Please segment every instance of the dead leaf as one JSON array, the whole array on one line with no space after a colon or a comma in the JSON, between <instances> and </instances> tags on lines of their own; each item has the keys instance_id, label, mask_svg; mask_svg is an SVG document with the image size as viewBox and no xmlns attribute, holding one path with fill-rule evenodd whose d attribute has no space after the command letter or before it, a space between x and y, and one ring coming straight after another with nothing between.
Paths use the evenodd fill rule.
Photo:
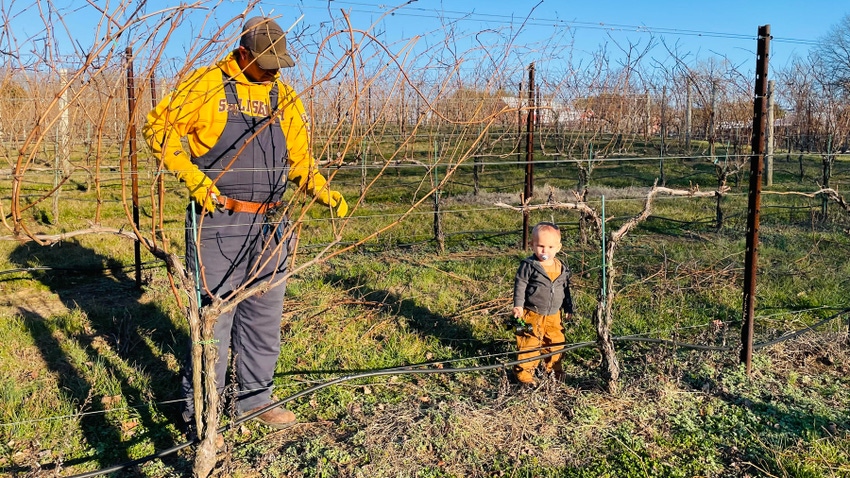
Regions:
<instances>
[{"instance_id":1,"label":"dead leaf","mask_svg":"<svg viewBox=\"0 0 850 478\"><path fill-rule=\"evenodd\" d=\"M110 409L120 403L122 397L119 394L114 396L105 396L101 398L101 403L105 409Z\"/></svg>"},{"instance_id":2,"label":"dead leaf","mask_svg":"<svg viewBox=\"0 0 850 478\"><path fill-rule=\"evenodd\" d=\"M121 427L122 431L126 433L127 432L132 430L138 426L139 425L138 421L134 420L127 420L129 421L124 421L121 423Z\"/></svg>"}]
</instances>

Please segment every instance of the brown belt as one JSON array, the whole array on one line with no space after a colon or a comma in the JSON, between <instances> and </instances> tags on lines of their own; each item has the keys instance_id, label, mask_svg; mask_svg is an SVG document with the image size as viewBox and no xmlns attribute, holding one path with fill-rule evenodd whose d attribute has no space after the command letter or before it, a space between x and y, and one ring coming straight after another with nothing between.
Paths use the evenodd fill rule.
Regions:
<instances>
[{"instance_id":1,"label":"brown belt","mask_svg":"<svg viewBox=\"0 0 850 478\"><path fill-rule=\"evenodd\" d=\"M217 196L218 205L222 208L229 211L240 213L265 214L266 212L283 204L282 201L270 203L243 201L220 195Z\"/></svg>"}]
</instances>

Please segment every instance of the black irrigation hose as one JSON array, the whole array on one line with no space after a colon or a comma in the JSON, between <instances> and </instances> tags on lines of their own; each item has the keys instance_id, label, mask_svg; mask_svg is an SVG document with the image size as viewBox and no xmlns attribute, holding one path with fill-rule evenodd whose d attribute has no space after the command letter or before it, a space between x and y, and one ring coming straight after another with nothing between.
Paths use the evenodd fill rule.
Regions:
<instances>
[{"instance_id":1,"label":"black irrigation hose","mask_svg":"<svg viewBox=\"0 0 850 478\"><path fill-rule=\"evenodd\" d=\"M455 368L424 368L398 367L348 375L315 385L288 397L272 403L261 409L237 419L218 429L216 433L222 433L260 415L269 410L282 405L319 390L339 383L357 379L390 375L456 373L479 371L501 368L536 360L592 345L596 342L582 342L561 348L556 351L520 360L482 366ZM201 439L197 438L194 440L185 442L147 456L126 462L122 464L85 473L74 475L67 478L88 478L118 471L169 455L197 443ZM551 344L536 350L562 345L560 344ZM432 362L438 364L443 362Z\"/></svg>"},{"instance_id":2,"label":"black irrigation hose","mask_svg":"<svg viewBox=\"0 0 850 478\"><path fill-rule=\"evenodd\" d=\"M754 350L758 350L799 336L816 328L840 316L850 312L850 308L846 308L841 310L833 315L805 328L792 333L783 335L773 340L759 343L753 345Z\"/></svg>"},{"instance_id":3,"label":"black irrigation hose","mask_svg":"<svg viewBox=\"0 0 850 478\"><path fill-rule=\"evenodd\" d=\"M710 351L731 351L736 347L724 347L706 346L662 339L641 338L646 334L633 334L635 335L614 337L612 341L628 341L667 344L678 347ZM516 349L508 351L468 357L462 357L451 359L422 362L383 369L381 370L401 370L418 367L424 367L476 360L488 359L501 357L517 353ZM363 372L372 371L368 369L328 370L317 371L313 370L301 370L295 369L288 372L275 374L275 376L316 374L324 375L344 373ZM79 417L91 414L105 413L105 411L99 411L72 415L48 417L40 419L26 420L19 422L0 423L0 426L7 426L38 421ZM157 402L146 402L129 408L139 408L188 401L184 398ZM839 307L828 307L824 306L817 309L830 309L841 310L839 314L850 310ZM742 320L736 319L723 323L728 326L738 325ZM668 332L704 327L708 324L704 324L680 329L674 329ZM810 328L817 327L835 317L830 317L818 323L808 327ZM246 393L264 389L264 387L242 391ZM527 351L542 350L550 346L531 349ZM306 380L302 383L316 383L318 380ZM771 344L757 344L759 349ZM490 342L489 346L497 344L501 341ZM795 334L799 335L805 332L808 328ZM559 346L563 343L556 343L551 346ZM812 309L807 309L796 312L805 312Z\"/></svg>"},{"instance_id":4,"label":"black irrigation hose","mask_svg":"<svg viewBox=\"0 0 850 478\"><path fill-rule=\"evenodd\" d=\"M725 352L737 350L739 346L711 346L678 342L674 340L664 339L647 338L636 336L623 336L611 338L614 341L625 341L642 342L658 344L665 344L688 349L707 351L721 351ZM772 340L757 343L753 345L754 350L758 350L798 337L847 313L850 312L850 308L844 308L838 312L813 324L794 332L784 335Z\"/></svg>"},{"instance_id":5,"label":"black irrigation hose","mask_svg":"<svg viewBox=\"0 0 850 478\"><path fill-rule=\"evenodd\" d=\"M471 367L451 368L412 368L422 366L431 366L449 362L445 361L432 362L414 366L404 366L377 370L339 377L335 379L315 385L288 397L272 403L248 415L241 417L218 429L217 433L225 432L272 409L332 385L357 379L390 375L458 373L498 369L540 359L594 345L596 341L589 341L569 345L552 352L524 359L495 364ZM161 458L188 447L199 441L197 439L185 442L147 456L107 468L81 474L73 475L67 478L87 478L118 471L156 459ZM677 347L709 351L732 351L738 347L718 347L684 343L663 339L644 338L636 336L623 336L613 338L614 341L630 341L665 344L669 344ZM805 328L769 341L754 344L754 349L758 350L797 337L849 312L850 308L845 308L829 317ZM567 344L557 343L534 349L541 350ZM511 354L519 351L510 351Z\"/></svg>"},{"instance_id":6,"label":"black irrigation hose","mask_svg":"<svg viewBox=\"0 0 850 478\"><path fill-rule=\"evenodd\" d=\"M682 343L666 339L661 339L637 337L614 337L612 341L625 341L642 342L658 344L667 344L672 346L705 351L733 351L738 347L722 346L710 346L695 344Z\"/></svg>"},{"instance_id":7,"label":"black irrigation hose","mask_svg":"<svg viewBox=\"0 0 850 478\"><path fill-rule=\"evenodd\" d=\"M422 362L383 369L380 370L401 370L418 367L426 367L473 360L478 360L496 358L516 354L516 350L508 351L470 357L463 357L451 359ZM367 369L357 369L328 371L302 370L295 369L289 372L281 373L276 373L275 376L294 375L306 375L311 373L332 374L337 374L347 372L368 372L373 370ZM15 422L0 423L0 426L9 426L38 421L80 417L93 414L101 414L106 412L106 410L82 413L72 415L58 416ZM161 405L186 402L190 399L184 398L155 402L148 402L133 406L125 407L129 409L135 409L157 405ZM248 393L266 389L267 387L262 387L239 392L242 393ZM551 346L547 346L527 350L529 351L542 350ZM316 380L302 381L308 383L316 383ZM557 346L562 345L560 342L552 345ZM491 345L500 343L495 340Z\"/></svg>"}]
</instances>

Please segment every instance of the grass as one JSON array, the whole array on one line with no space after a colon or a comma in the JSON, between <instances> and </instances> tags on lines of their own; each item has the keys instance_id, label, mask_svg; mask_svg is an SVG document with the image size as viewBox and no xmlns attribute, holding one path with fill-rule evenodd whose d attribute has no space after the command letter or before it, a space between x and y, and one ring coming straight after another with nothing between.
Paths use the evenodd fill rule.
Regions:
<instances>
[{"instance_id":1,"label":"grass","mask_svg":"<svg viewBox=\"0 0 850 478\"><path fill-rule=\"evenodd\" d=\"M846 315L800 337L757 351L750 378L738 363L737 352L702 352L643 342L616 342L623 369L619 394L607 395L597 374L598 355L591 346L565 354L566 383L543 380L535 390L518 390L504 369L448 374L402 374L356 378L319 390L289 404L301 422L291 430L278 433L249 422L229 432L217 471L220 476L365 477L850 476L850 358ZM186 352L186 325L161 265L146 266L142 291L133 286L132 249L124 239L102 235L79 237L51 247L0 241L0 269L28 269L0 274L0 337L0 476L66 476L145 456L184 440L177 424L180 361ZM517 213L492 206L497 200L516 204L524 171L510 165L484 167L481 195L471 195L469 171L461 171L443 194L446 253L434 251L430 198L400 226L349 253L305 269L290 281L281 333L284 345L276 371L276 395L285 397L338 377L409 364L449 360L443 367L490 365L510 358L514 339L502 324L509 311L513 275L520 259L529 253L518 248L522 219ZM727 222L717 231L713 199L656 199L654 216L629 235L618 248L614 335L636 334L694 344L735 346L739 341L744 254L746 177L723 201ZM790 196L764 196L760 236L756 342L801 329L847 306L848 216L833 206L827 220L819 219L819 201ZM595 340L589 317L595 309L600 259L598 243L580 243L575 212L542 211L531 214L531 222L555 219L565 227L564 255L573 270L577 317L566 329L569 343ZM642 197L659 169L656 160L607 163L592 174L589 200L596 206L604 194L610 230L642 209ZM386 175L343 231L343 241L354 241L395 220L422 194L414 192L424 170L401 166ZM89 219L93 192L78 190L64 199L58 223L42 204L29 212L43 231L74 230ZM566 163L540 166L536 171L538 200L570 201L576 168ZM699 160L668 161L668 186L711 188L714 167ZM299 251L301 262L333 237L325 212L308 211ZM185 476L191 468L191 454L184 452L116 474L120 476ZM174 251L182 251L182 190L170 181L165 233ZM781 162L775 191L800 190L791 162ZM337 179L350 199L356 197L360 170L341 170ZM102 223L119 227L127 222L123 211L110 202L103 210ZM807 177L817 177L819 160L807 158Z\"/></svg>"}]
</instances>

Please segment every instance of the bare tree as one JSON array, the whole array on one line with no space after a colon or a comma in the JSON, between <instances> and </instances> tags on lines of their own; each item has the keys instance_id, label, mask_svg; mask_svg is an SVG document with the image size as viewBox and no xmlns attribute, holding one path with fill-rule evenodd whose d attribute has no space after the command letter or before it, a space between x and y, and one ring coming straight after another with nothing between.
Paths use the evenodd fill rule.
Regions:
<instances>
[{"instance_id":1,"label":"bare tree","mask_svg":"<svg viewBox=\"0 0 850 478\"><path fill-rule=\"evenodd\" d=\"M818 43L812 52L813 63L819 65L825 83L842 92L843 95L850 95L850 14L846 14L838 23L831 27L827 33L819 39Z\"/></svg>"}]
</instances>

